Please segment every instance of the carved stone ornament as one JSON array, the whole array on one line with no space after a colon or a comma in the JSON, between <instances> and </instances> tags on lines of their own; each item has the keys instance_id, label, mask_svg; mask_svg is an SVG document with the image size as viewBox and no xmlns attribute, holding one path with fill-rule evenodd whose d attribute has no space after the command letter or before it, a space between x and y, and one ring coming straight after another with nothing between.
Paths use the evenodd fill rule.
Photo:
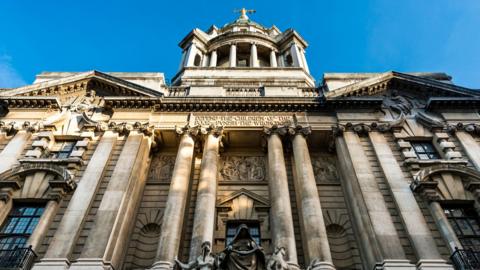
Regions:
<instances>
[{"instance_id":1,"label":"carved stone ornament","mask_svg":"<svg viewBox=\"0 0 480 270\"><path fill-rule=\"evenodd\" d=\"M220 126L210 125L207 127L203 127L200 129L201 133L205 135L208 134L212 134L217 137L219 137L223 135L223 130L224 130L223 126Z\"/></svg>"},{"instance_id":2,"label":"carved stone ornament","mask_svg":"<svg viewBox=\"0 0 480 270\"><path fill-rule=\"evenodd\" d=\"M273 134L277 134L281 136L287 134L289 127L287 126L283 126L273 125L269 127L264 127L263 129L264 133L268 136Z\"/></svg>"},{"instance_id":3,"label":"carved stone ornament","mask_svg":"<svg viewBox=\"0 0 480 270\"><path fill-rule=\"evenodd\" d=\"M397 91L392 91L390 95L384 98L383 103L383 108L389 109L398 115L394 118L399 118L410 115L414 114L414 109L419 108L424 108L426 104L419 99L405 94L399 95Z\"/></svg>"},{"instance_id":4,"label":"carved stone ornament","mask_svg":"<svg viewBox=\"0 0 480 270\"><path fill-rule=\"evenodd\" d=\"M289 265L287 263L285 259L286 255L286 251L284 247L277 247L274 252L269 259L267 263L266 269L269 270L285 270L289 269Z\"/></svg>"},{"instance_id":5,"label":"carved stone ornament","mask_svg":"<svg viewBox=\"0 0 480 270\"><path fill-rule=\"evenodd\" d=\"M189 134L189 135L193 137L197 136L200 132L200 126L191 126L190 124L186 124L188 125L182 127L176 126L175 128L175 132L179 135Z\"/></svg>"},{"instance_id":6,"label":"carved stone ornament","mask_svg":"<svg viewBox=\"0 0 480 270\"><path fill-rule=\"evenodd\" d=\"M247 157L243 156L226 156L220 166L220 171L222 180L227 181L265 181L265 161L264 157L260 156L251 156Z\"/></svg>"},{"instance_id":7,"label":"carved stone ornament","mask_svg":"<svg viewBox=\"0 0 480 270\"><path fill-rule=\"evenodd\" d=\"M179 269L188 270L194 269L205 270L211 270L215 269L216 259L214 255L212 255L211 250L211 243L208 241L204 242L203 242L201 247L202 249L202 254L198 256L195 260L188 263L184 263L180 262L176 257L175 260L176 264Z\"/></svg>"},{"instance_id":8,"label":"carved stone ornament","mask_svg":"<svg viewBox=\"0 0 480 270\"><path fill-rule=\"evenodd\" d=\"M170 181L175 163L175 156L155 156L152 160L150 167L150 169L148 179L151 181L158 181L165 182Z\"/></svg>"},{"instance_id":9,"label":"carved stone ornament","mask_svg":"<svg viewBox=\"0 0 480 270\"><path fill-rule=\"evenodd\" d=\"M300 134L301 135L305 136L305 137L311 134L312 131L310 126L306 127L304 127L300 125L295 125L297 126L292 126L288 128L288 133L292 135Z\"/></svg>"},{"instance_id":10,"label":"carved stone ornament","mask_svg":"<svg viewBox=\"0 0 480 270\"><path fill-rule=\"evenodd\" d=\"M335 156L331 155L327 155L321 154L323 155L312 155L312 165L315 177L317 183L334 182L338 181L338 177L336 165L336 161Z\"/></svg>"}]
</instances>

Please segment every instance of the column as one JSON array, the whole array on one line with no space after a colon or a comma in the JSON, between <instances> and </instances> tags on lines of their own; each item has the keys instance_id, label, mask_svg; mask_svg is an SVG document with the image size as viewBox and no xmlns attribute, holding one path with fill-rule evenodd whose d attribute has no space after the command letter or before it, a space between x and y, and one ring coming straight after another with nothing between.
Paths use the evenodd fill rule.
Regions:
<instances>
[{"instance_id":1,"label":"column","mask_svg":"<svg viewBox=\"0 0 480 270\"><path fill-rule=\"evenodd\" d=\"M385 137L379 132L374 131L369 133L370 140L373 146L374 150L386 179L388 186L393 197L406 230L417 256L419 260L418 264L421 270L434 265L437 267L442 264L448 268L448 266L441 256L437 248L436 243L418 204L410 188L409 182L405 178L401 168L394 155Z\"/></svg>"},{"instance_id":2,"label":"column","mask_svg":"<svg viewBox=\"0 0 480 270\"><path fill-rule=\"evenodd\" d=\"M296 43L293 42L290 48L290 52L292 57L293 62L293 66L296 67L301 67L301 61L299 49Z\"/></svg>"},{"instance_id":3,"label":"column","mask_svg":"<svg viewBox=\"0 0 480 270\"><path fill-rule=\"evenodd\" d=\"M305 50L301 50L300 55L302 60L303 66L306 72L309 73L309 69L305 56Z\"/></svg>"},{"instance_id":4,"label":"column","mask_svg":"<svg viewBox=\"0 0 480 270\"><path fill-rule=\"evenodd\" d=\"M265 128L264 131L267 135L268 155L268 181L271 207L270 212L271 227L273 247L284 247L286 251L286 258L288 263L292 266L298 268L297 254L294 233L291 205L289 197L288 182L283 152L283 148L281 136L286 134L286 128L274 126L271 128Z\"/></svg>"},{"instance_id":5,"label":"column","mask_svg":"<svg viewBox=\"0 0 480 270\"><path fill-rule=\"evenodd\" d=\"M480 147L478 143L476 141L471 135L464 131L457 131L455 134L463 149L469 158L470 160L477 170L480 170Z\"/></svg>"},{"instance_id":6,"label":"column","mask_svg":"<svg viewBox=\"0 0 480 270\"><path fill-rule=\"evenodd\" d=\"M198 128L186 127L182 129L177 129L177 132L181 137L174 168L172 174L171 182L163 217L161 231L155 262L151 269L171 269L174 264L174 260L178 253L182 231L187 200L188 191L190 183L190 177L194 152L194 137L198 132Z\"/></svg>"},{"instance_id":7,"label":"column","mask_svg":"<svg viewBox=\"0 0 480 270\"><path fill-rule=\"evenodd\" d=\"M197 53L197 48L195 44L196 43L191 43L186 56L186 67L190 67L194 66L194 63L195 57Z\"/></svg>"},{"instance_id":8,"label":"column","mask_svg":"<svg viewBox=\"0 0 480 270\"><path fill-rule=\"evenodd\" d=\"M216 67L217 65L217 52L218 51L214 50L211 52L210 63L210 67Z\"/></svg>"},{"instance_id":9,"label":"column","mask_svg":"<svg viewBox=\"0 0 480 270\"><path fill-rule=\"evenodd\" d=\"M202 67L208 67L209 65L209 55L205 53L204 55L203 53L202 62Z\"/></svg>"},{"instance_id":10,"label":"column","mask_svg":"<svg viewBox=\"0 0 480 270\"><path fill-rule=\"evenodd\" d=\"M365 203L360 196L361 192L358 183L357 177L353 168L353 163L341 130L334 130L335 142L335 147L337 155L339 167L338 170L340 174L341 185L353 224L354 234L360 246L359 249L363 258L362 263L365 269L373 269L377 262L381 261L382 257L379 245L375 235L371 221L368 217L368 212Z\"/></svg>"},{"instance_id":11,"label":"column","mask_svg":"<svg viewBox=\"0 0 480 270\"><path fill-rule=\"evenodd\" d=\"M251 60L250 67L259 67L257 51L257 47L255 43L252 43L251 46Z\"/></svg>"},{"instance_id":12,"label":"column","mask_svg":"<svg viewBox=\"0 0 480 270\"><path fill-rule=\"evenodd\" d=\"M273 50L271 50L270 53L270 67L277 67L277 59L276 52Z\"/></svg>"},{"instance_id":13,"label":"column","mask_svg":"<svg viewBox=\"0 0 480 270\"><path fill-rule=\"evenodd\" d=\"M82 176L66 210L54 235L43 259L33 267L36 269L58 269L62 269L69 264L69 259L82 228L88 213L90 209L106 168L118 136L117 132L109 131L105 131Z\"/></svg>"},{"instance_id":14,"label":"column","mask_svg":"<svg viewBox=\"0 0 480 270\"><path fill-rule=\"evenodd\" d=\"M27 247L31 245L33 250L37 252L45 236L48 231L49 227L52 222L58 210L59 206L59 200L61 200L61 196L60 198L50 200L48 201L43 213L35 229L29 238L27 243Z\"/></svg>"},{"instance_id":15,"label":"column","mask_svg":"<svg viewBox=\"0 0 480 270\"><path fill-rule=\"evenodd\" d=\"M30 131L24 129L17 131L17 132L9 142L0 154L0 173L10 169L16 164L18 163L18 159L21 155L26 146L31 135Z\"/></svg>"},{"instance_id":16,"label":"column","mask_svg":"<svg viewBox=\"0 0 480 270\"><path fill-rule=\"evenodd\" d=\"M438 228L440 233L446 242L451 253L453 253L456 248L462 249L462 245L457 237L455 232L451 226L450 223L445 215L442 207L438 201L430 201L428 205L433 218Z\"/></svg>"},{"instance_id":17,"label":"column","mask_svg":"<svg viewBox=\"0 0 480 270\"><path fill-rule=\"evenodd\" d=\"M143 157L144 152L149 150L144 139L144 134L136 130L130 131L111 176L96 215L94 224L85 243L85 245L79 259L71 267L71 269L91 269L118 268L118 265L109 266L110 262L111 256L118 242L122 242L127 235L121 235L119 232L123 230L124 222L133 222L127 212L132 205L131 194L138 190L137 186L145 180L138 177L141 173L141 166L148 162ZM128 125L123 128L125 130L132 130Z\"/></svg>"},{"instance_id":18,"label":"column","mask_svg":"<svg viewBox=\"0 0 480 270\"><path fill-rule=\"evenodd\" d=\"M230 55L229 59L230 63L230 67L236 67L236 44L234 43L233 42L230 46Z\"/></svg>"},{"instance_id":19,"label":"column","mask_svg":"<svg viewBox=\"0 0 480 270\"><path fill-rule=\"evenodd\" d=\"M377 183L376 178L371 169L371 165L360 140L359 136L353 132L349 131L344 133L344 137L353 167L359 187L360 194L353 194L359 200L363 200L365 205L370 222L382 256L382 262L376 262L381 264L380 268L387 269L394 269L398 267L409 269L415 269L414 265L410 264L406 257L391 216L388 210L382 194Z\"/></svg>"},{"instance_id":20,"label":"column","mask_svg":"<svg viewBox=\"0 0 480 270\"><path fill-rule=\"evenodd\" d=\"M189 261L194 261L201 253L201 246L203 242L208 241L213 244L215 212L218 166L218 159L219 147L223 130L222 126L218 128L213 127L209 127L207 131L208 133L205 141L201 165L200 175L197 193L197 197L195 210Z\"/></svg>"},{"instance_id":21,"label":"column","mask_svg":"<svg viewBox=\"0 0 480 270\"><path fill-rule=\"evenodd\" d=\"M306 128L298 127L290 131L295 134L292 141L293 152L295 165L296 175L294 184L297 197L297 203L299 207L300 217L303 221L301 224L304 237L303 239L305 243L304 255L306 259L305 263L311 267L310 269L334 269L325 225L312 165L306 140L304 136L306 136L311 133L311 128Z\"/></svg>"}]
</instances>

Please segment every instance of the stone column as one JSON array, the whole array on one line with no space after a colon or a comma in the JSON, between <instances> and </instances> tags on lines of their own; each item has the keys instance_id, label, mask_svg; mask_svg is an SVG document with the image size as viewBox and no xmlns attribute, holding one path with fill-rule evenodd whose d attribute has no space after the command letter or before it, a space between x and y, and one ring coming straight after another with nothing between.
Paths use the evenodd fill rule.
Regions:
<instances>
[{"instance_id":1,"label":"stone column","mask_svg":"<svg viewBox=\"0 0 480 270\"><path fill-rule=\"evenodd\" d=\"M197 54L197 48L195 43L191 43L186 56L186 67L190 67L194 66L194 62L196 54Z\"/></svg>"},{"instance_id":2,"label":"stone column","mask_svg":"<svg viewBox=\"0 0 480 270\"><path fill-rule=\"evenodd\" d=\"M268 154L268 179L271 209L270 210L271 230L272 234L273 247L284 247L286 251L286 259L291 266L298 268L298 264L295 240L292 215L289 194L287 174L286 170L281 136L286 134L286 128L274 126L270 128L264 128L264 132L267 134Z\"/></svg>"},{"instance_id":3,"label":"stone column","mask_svg":"<svg viewBox=\"0 0 480 270\"><path fill-rule=\"evenodd\" d=\"M29 238L27 243L27 247L31 245L34 251L38 251L39 246L41 245L43 240L45 236L48 231L49 227L53 220L58 210L59 206L59 202L61 199L61 197L54 199L48 201L43 213L35 229Z\"/></svg>"},{"instance_id":4,"label":"stone column","mask_svg":"<svg viewBox=\"0 0 480 270\"><path fill-rule=\"evenodd\" d=\"M257 51L257 47L255 43L252 43L251 46L251 60L250 67L259 67Z\"/></svg>"},{"instance_id":5,"label":"stone column","mask_svg":"<svg viewBox=\"0 0 480 270\"><path fill-rule=\"evenodd\" d=\"M385 137L379 132L373 131L368 134L381 167L386 179L390 191L393 196L396 205L399 210L399 213L417 256L419 260L418 265L421 270L434 265L437 267L442 264L444 268L448 266L441 256L438 250L433 236L410 188L409 182L405 178L401 168L394 155Z\"/></svg>"},{"instance_id":6,"label":"stone column","mask_svg":"<svg viewBox=\"0 0 480 270\"><path fill-rule=\"evenodd\" d=\"M306 59L305 54L305 50L301 50L300 55L300 56L302 60L303 66L306 72L309 73L309 69Z\"/></svg>"},{"instance_id":7,"label":"stone column","mask_svg":"<svg viewBox=\"0 0 480 270\"><path fill-rule=\"evenodd\" d=\"M124 241L128 235L120 234L121 231L125 231L125 222L132 223L131 216L131 209L138 199L131 194L137 195L139 186L144 184L144 177L140 177L144 168L141 167L149 163L145 159L145 152L149 152L149 140L145 140L145 135L137 130L131 130L121 152L97 212L94 224L85 243L81 256L76 263L72 265L71 269L102 269L116 267L115 262L111 262L111 255L117 252L118 243ZM133 128L128 125L120 129L127 131ZM114 263L113 267L110 263Z\"/></svg>"},{"instance_id":8,"label":"stone column","mask_svg":"<svg viewBox=\"0 0 480 270\"><path fill-rule=\"evenodd\" d=\"M213 245L213 239L215 223L215 209L217 184L218 160L219 146L220 146L223 127L209 127L206 131L207 132L203 153L201 165L200 175L197 193L197 197L195 210L189 261L194 261L201 253L201 246L203 242L208 241Z\"/></svg>"},{"instance_id":9,"label":"stone column","mask_svg":"<svg viewBox=\"0 0 480 270\"><path fill-rule=\"evenodd\" d=\"M293 42L291 45L290 49L291 57L292 55L293 65L295 67L301 67L301 61L299 49L296 43Z\"/></svg>"},{"instance_id":10,"label":"stone column","mask_svg":"<svg viewBox=\"0 0 480 270\"><path fill-rule=\"evenodd\" d=\"M198 128L188 126L182 129L177 128L177 132L181 137L179 146L173 171L167 200L162 222L161 232L155 262L151 269L171 269L174 264L174 260L178 253L182 231L188 192L194 152L194 138L198 133Z\"/></svg>"},{"instance_id":11,"label":"stone column","mask_svg":"<svg viewBox=\"0 0 480 270\"><path fill-rule=\"evenodd\" d=\"M271 50L270 53L270 67L277 67L277 59L276 52L273 50Z\"/></svg>"},{"instance_id":12,"label":"stone column","mask_svg":"<svg viewBox=\"0 0 480 270\"><path fill-rule=\"evenodd\" d=\"M462 147L472 163L478 171L479 169L480 171L480 146L476 141L470 134L465 131L457 131L455 134Z\"/></svg>"},{"instance_id":13,"label":"stone column","mask_svg":"<svg viewBox=\"0 0 480 270\"><path fill-rule=\"evenodd\" d=\"M210 67L216 67L217 65L217 52L218 51L214 50L211 52L210 63Z\"/></svg>"},{"instance_id":14,"label":"stone column","mask_svg":"<svg viewBox=\"0 0 480 270\"><path fill-rule=\"evenodd\" d=\"M376 262L381 264L380 267L384 269L393 269L400 267L403 269L416 269L406 258L405 254L391 216L387 208L386 203L380 190L377 183L376 178L371 169L371 165L360 140L359 136L353 132L349 131L344 133L345 142L352 161L353 169L356 175L360 189L361 194L354 194L354 196L362 196L357 200L363 200L365 204L368 216L370 218L372 227L379 245L382 256L382 262ZM366 131L366 129L354 129L357 131Z\"/></svg>"},{"instance_id":15,"label":"stone column","mask_svg":"<svg viewBox=\"0 0 480 270\"><path fill-rule=\"evenodd\" d=\"M312 132L310 128L297 127L290 129L290 133L294 135L292 142L296 174L295 181L295 189L297 197L297 203L299 207L300 217L303 221L301 223L305 244L304 256L306 257L306 264L310 265L312 269L334 269L324 220L318 192L308 148L305 137Z\"/></svg>"},{"instance_id":16,"label":"stone column","mask_svg":"<svg viewBox=\"0 0 480 270\"><path fill-rule=\"evenodd\" d=\"M450 223L445 215L442 207L438 201L433 200L428 203L430 211L440 233L446 242L451 253L453 253L457 248L462 249L462 246L455 232L451 226Z\"/></svg>"},{"instance_id":17,"label":"stone column","mask_svg":"<svg viewBox=\"0 0 480 270\"><path fill-rule=\"evenodd\" d=\"M229 56L230 67L236 67L236 44L234 43L233 42L230 46L230 58Z\"/></svg>"},{"instance_id":18,"label":"stone column","mask_svg":"<svg viewBox=\"0 0 480 270\"><path fill-rule=\"evenodd\" d=\"M106 131L101 138L99 143L82 176L58 227L43 259L33 267L36 269L64 269L69 263L69 259L87 216L90 209L106 168L118 136L116 132L110 131Z\"/></svg>"},{"instance_id":19,"label":"stone column","mask_svg":"<svg viewBox=\"0 0 480 270\"><path fill-rule=\"evenodd\" d=\"M22 129L17 131L17 132L14 136L9 142L0 154L0 173L10 169L16 164L18 163L18 159L23 152L30 138L31 132L26 129Z\"/></svg>"}]
</instances>

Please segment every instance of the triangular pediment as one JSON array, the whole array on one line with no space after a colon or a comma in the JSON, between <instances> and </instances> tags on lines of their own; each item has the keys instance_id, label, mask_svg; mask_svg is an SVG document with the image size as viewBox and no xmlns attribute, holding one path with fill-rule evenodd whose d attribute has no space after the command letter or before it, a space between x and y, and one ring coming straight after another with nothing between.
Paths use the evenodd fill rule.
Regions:
<instances>
[{"instance_id":1,"label":"triangular pediment","mask_svg":"<svg viewBox=\"0 0 480 270\"><path fill-rule=\"evenodd\" d=\"M21 96L36 97L41 97L52 96L57 97L61 100L70 99L74 97L90 95L99 96L124 96L147 97L158 97L163 95L159 92L151 89L119 78L99 71L88 71L90 72L76 73L69 76L50 80L1 92L0 96L9 97L17 97Z\"/></svg>"},{"instance_id":2,"label":"triangular pediment","mask_svg":"<svg viewBox=\"0 0 480 270\"><path fill-rule=\"evenodd\" d=\"M217 207L230 207L232 201L243 196L247 197L255 203L255 207L269 207L269 203L266 199L259 195L246 189L240 189L240 190L233 192L225 197L217 201Z\"/></svg>"},{"instance_id":3,"label":"triangular pediment","mask_svg":"<svg viewBox=\"0 0 480 270\"><path fill-rule=\"evenodd\" d=\"M389 90L394 89L400 94L404 92L412 94L418 97L422 97L425 99L432 97L480 97L480 92L476 90L458 86L448 82L442 81L426 76L421 76L391 71L366 78L358 80L344 86L326 92L324 96L328 99L355 97L365 97L382 96Z\"/></svg>"}]
</instances>

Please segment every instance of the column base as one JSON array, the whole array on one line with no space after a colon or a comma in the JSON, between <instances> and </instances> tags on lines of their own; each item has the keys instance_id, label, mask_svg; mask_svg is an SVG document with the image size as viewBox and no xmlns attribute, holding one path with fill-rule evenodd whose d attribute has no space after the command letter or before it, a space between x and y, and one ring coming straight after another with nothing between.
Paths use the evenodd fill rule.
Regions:
<instances>
[{"instance_id":1,"label":"column base","mask_svg":"<svg viewBox=\"0 0 480 270\"><path fill-rule=\"evenodd\" d=\"M444 260L440 259L424 260L419 260L417 263L417 269L420 270L452 270L455 268L451 265L449 264Z\"/></svg>"},{"instance_id":2,"label":"column base","mask_svg":"<svg viewBox=\"0 0 480 270\"><path fill-rule=\"evenodd\" d=\"M102 259L98 258L81 258L76 261L76 262L72 264L69 270L114 270L114 269L111 264L103 261Z\"/></svg>"},{"instance_id":3,"label":"column base","mask_svg":"<svg viewBox=\"0 0 480 270\"><path fill-rule=\"evenodd\" d=\"M158 261L154 263L151 268L148 269L152 270L169 270L173 269L174 264L168 261Z\"/></svg>"},{"instance_id":4,"label":"column base","mask_svg":"<svg viewBox=\"0 0 480 270\"><path fill-rule=\"evenodd\" d=\"M309 266L307 269L310 270L335 270L335 266L330 262L324 261L314 260Z\"/></svg>"},{"instance_id":5,"label":"column base","mask_svg":"<svg viewBox=\"0 0 480 270\"><path fill-rule=\"evenodd\" d=\"M32 268L32 270L66 270L69 268L70 264L69 260L66 258L44 258L39 262L34 264Z\"/></svg>"},{"instance_id":6,"label":"column base","mask_svg":"<svg viewBox=\"0 0 480 270\"><path fill-rule=\"evenodd\" d=\"M407 260L386 259L382 263L378 263L375 267L375 270L416 270L416 268L414 264L413 264L408 260Z\"/></svg>"}]
</instances>

